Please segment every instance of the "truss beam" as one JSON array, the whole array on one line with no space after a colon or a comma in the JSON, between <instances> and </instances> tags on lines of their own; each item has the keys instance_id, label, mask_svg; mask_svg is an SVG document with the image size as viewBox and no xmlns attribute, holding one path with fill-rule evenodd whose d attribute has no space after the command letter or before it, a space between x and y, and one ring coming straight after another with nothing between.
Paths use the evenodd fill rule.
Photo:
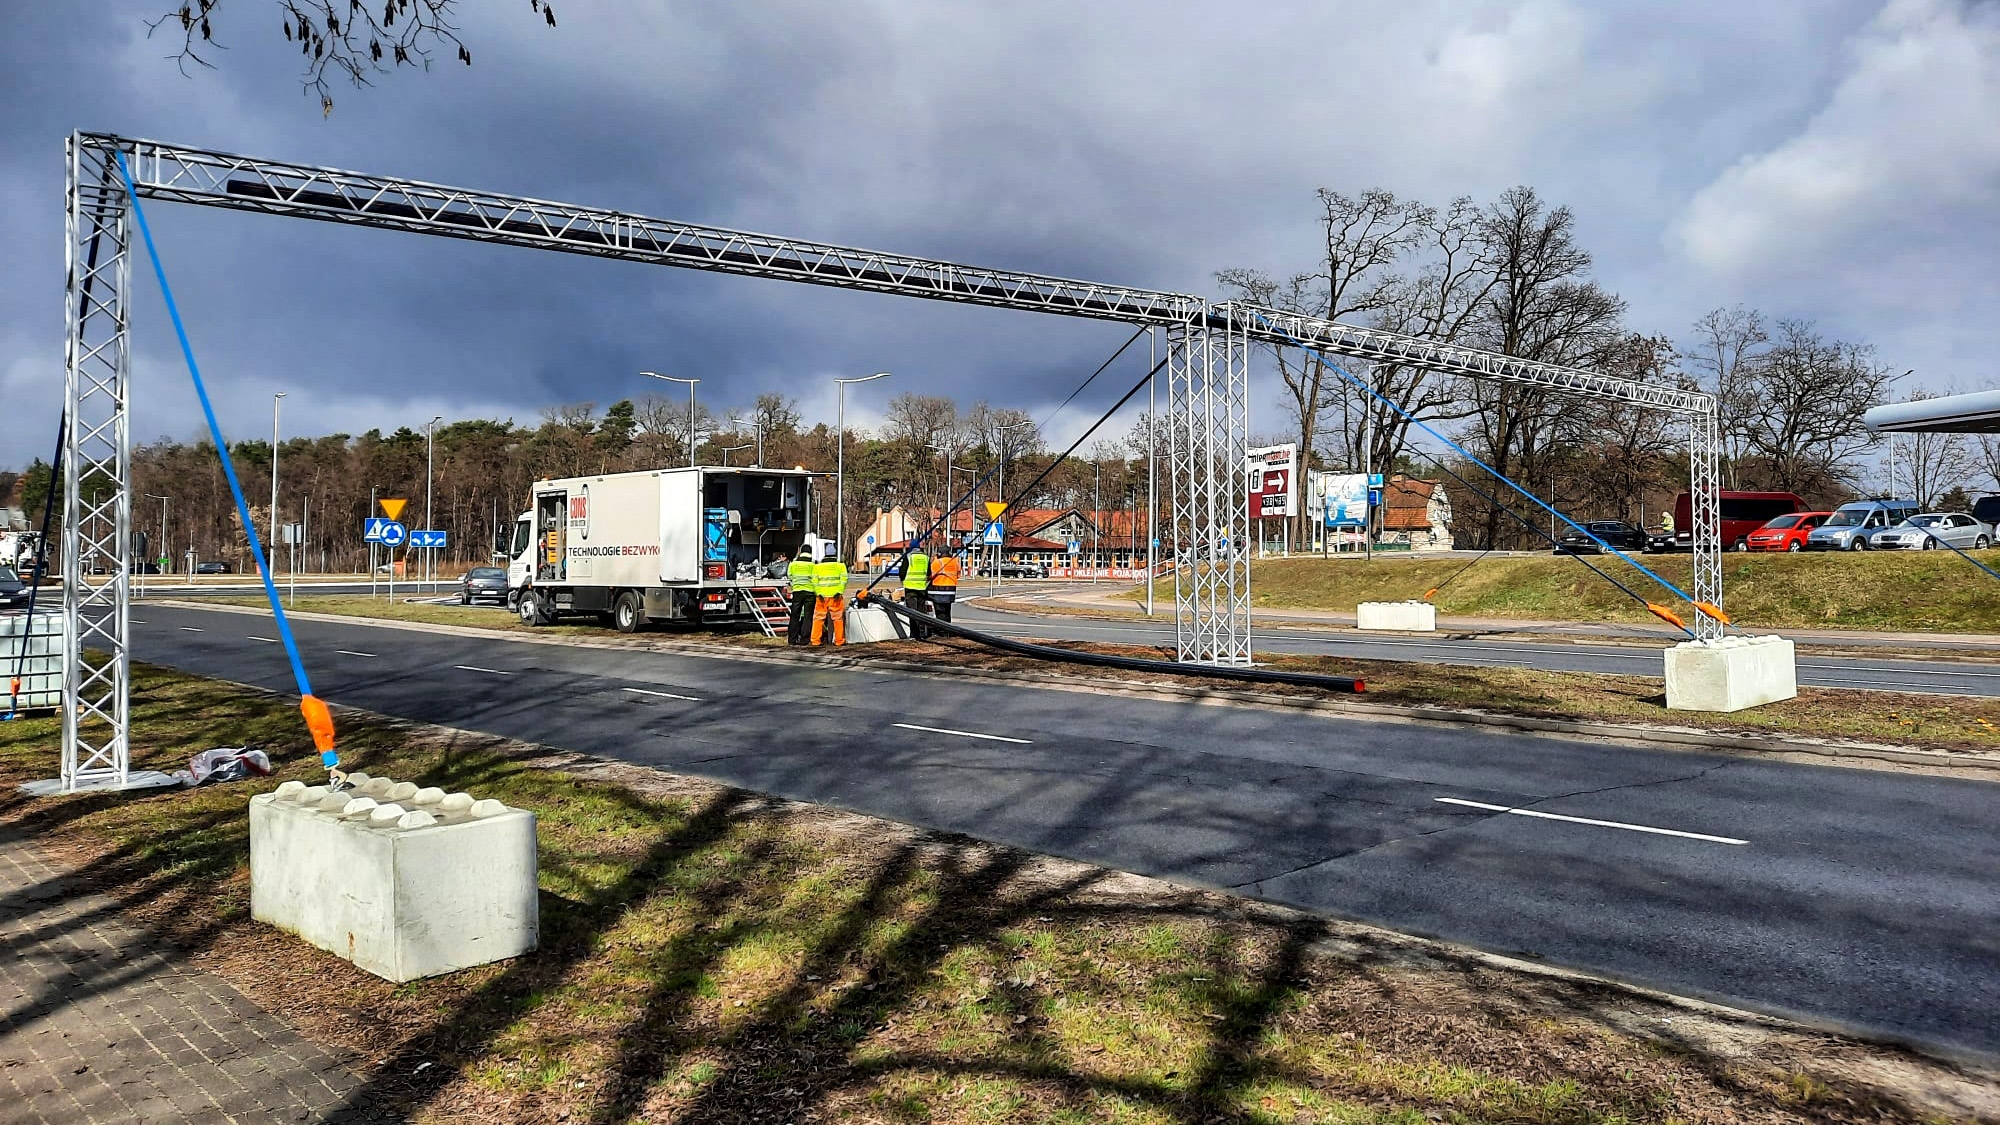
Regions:
<instances>
[{"instance_id":1,"label":"truss beam","mask_svg":"<svg viewBox=\"0 0 2000 1125\"><path fill-rule=\"evenodd\" d=\"M1177 659L1190 663L1242 665L1251 664L1249 547L1248 382L1249 339L1225 308L1220 317L1208 315L1169 331L1169 435L1172 541L1177 554L1176 583Z\"/></svg>"},{"instance_id":2,"label":"truss beam","mask_svg":"<svg viewBox=\"0 0 2000 1125\"><path fill-rule=\"evenodd\" d=\"M1492 353L1381 330L1355 327L1330 320L1235 302L1240 317L1249 322L1248 334L1259 342L1280 345L1296 342L1328 353L1372 362L1402 366L1472 378L1523 383L1576 395L1606 399L1683 413L1714 412L1713 398L1706 393Z\"/></svg>"}]
</instances>

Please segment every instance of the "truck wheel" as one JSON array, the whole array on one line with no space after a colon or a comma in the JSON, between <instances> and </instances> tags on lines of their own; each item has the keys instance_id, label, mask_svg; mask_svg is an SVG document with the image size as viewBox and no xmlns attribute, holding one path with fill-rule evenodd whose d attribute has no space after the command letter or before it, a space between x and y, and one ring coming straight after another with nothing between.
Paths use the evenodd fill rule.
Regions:
<instances>
[{"instance_id":1,"label":"truck wheel","mask_svg":"<svg viewBox=\"0 0 2000 1125\"><path fill-rule=\"evenodd\" d=\"M623 633L635 633L644 625L643 607L640 596L636 592L626 591L617 597L612 612L614 628Z\"/></svg>"},{"instance_id":2,"label":"truck wheel","mask_svg":"<svg viewBox=\"0 0 2000 1125\"><path fill-rule=\"evenodd\" d=\"M517 611L522 622L532 627L552 625L556 619L552 604L544 598L532 591L524 591L517 600Z\"/></svg>"}]
</instances>

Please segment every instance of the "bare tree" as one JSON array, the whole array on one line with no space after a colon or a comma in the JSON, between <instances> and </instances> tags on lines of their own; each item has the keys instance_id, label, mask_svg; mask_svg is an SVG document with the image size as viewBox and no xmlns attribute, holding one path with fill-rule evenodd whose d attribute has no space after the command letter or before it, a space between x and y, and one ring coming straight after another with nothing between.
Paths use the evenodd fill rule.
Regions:
<instances>
[{"instance_id":1,"label":"bare tree","mask_svg":"<svg viewBox=\"0 0 2000 1125\"><path fill-rule=\"evenodd\" d=\"M1573 494L1589 518L1640 519L1639 509L1646 495L1672 491L1671 476L1676 456L1685 440L1685 427L1675 415L1618 401L1591 399L1565 411L1557 439L1575 453L1563 476L1578 482ZM1649 337L1634 333L1626 337L1605 360L1604 369L1619 376L1661 385L1690 386L1694 381L1677 369L1678 352L1666 337Z\"/></svg>"},{"instance_id":2,"label":"bare tree","mask_svg":"<svg viewBox=\"0 0 2000 1125\"><path fill-rule=\"evenodd\" d=\"M1723 469L1730 486L1737 487L1736 467L1748 450L1748 428L1757 407L1752 392L1752 370L1763 356L1763 347L1770 338L1760 311L1739 307L1714 309L1695 322L1696 341L1682 355L1702 375L1701 388L1716 396L1720 417L1720 433L1723 445Z\"/></svg>"},{"instance_id":3,"label":"bare tree","mask_svg":"<svg viewBox=\"0 0 2000 1125\"><path fill-rule=\"evenodd\" d=\"M1747 411L1744 423L1746 447L1775 489L1824 494L1855 482L1854 458L1874 442L1861 423L1864 411L1882 402L1896 377L1877 361L1872 345L1826 340L1809 320L1781 320L1772 346L1752 364L1744 391L1755 406Z\"/></svg>"},{"instance_id":4,"label":"bare tree","mask_svg":"<svg viewBox=\"0 0 2000 1125\"><path fill-rule=\"evenodd\" d=\"M455 60L470 67L473 58L453 23L460 0L271 0L282 13L282 34L288 43L296 44L304 60L301 80L304 90L318 95L324 114L332 112L329 77L343 77L356 88L372 85L375 78L407 65L428 71L435 52L449 48ZM184 41L171 57L185 73L189 63L213 70L210 55L227 47L215 37L215 25L225 0L189 0L147 24L148 36L164 27L179 27ZM528 0L531 8L551 28L557 26L553 6L545 0Z\"/></svg>"},{"instance_id":5,"label":"bare tree","mask_svg":"<svg viewBox=\"0 0 2000 1125\"><path fill-rule=\"evenodd\" d=\"M1567 207L1547 208L1534 189L1522 185L1506 191L1481 217L1480 230L1496 280L1480 302L1479 333L1487 347L1504 355L1583 368L1599 366L1621 342L1624 302L1587 278L1593 259L1575 240L1574 217ZM1504 477L1516 478L1533 473L1561 419L1562 408L1546 389L1507 382L1463 379L1464 397L1476 408L1471 435L1492 468ZM1495 545L1504 524L1504 512L1492 507L1480 514L1483 542Z\"/></svg>"},{"instance_id":6,"label":"bare tree","mask_svg":"<svg viewBox=\"0 0 2000 1125\"><path fill-rule=\"evenodd\" d=\"M1278 282L1260 270L1238 268L1218 272L1217 281L1246 301L1331 320L1368 316L1388 306L1400 281L1389 272L1398 260L1421 242L1431 212L1420 204L1401 200L1387 190L1371 189L1354 198L1322 187L1318 192L1322 246L1314 269ZM1317 354L1294 356L1288 348L1272 349L1289 397L1287 408L1295 418L1301 458L1311 457L1325 410L1339 399L1345 383Z\"/></svg>"},{"instance_id":7,"label":"bare tree","mask_svg":"<svg viewBox=\"0 0 2000 1125\"><path fill-rule=\"evenodd\" d=\"M1987 468L1968 446L1967 435L1955 433L1911 433L1893 436L1895 473L1890 476L1890 492L1896 493L1898 475L1910 485L1906 496L1927 509L1936 507L1943 493L1970 482L1982 468ZM1925 390L1910 395L1912 401L1937 398L1936 392Z\"/></svg>"}]
</instances>

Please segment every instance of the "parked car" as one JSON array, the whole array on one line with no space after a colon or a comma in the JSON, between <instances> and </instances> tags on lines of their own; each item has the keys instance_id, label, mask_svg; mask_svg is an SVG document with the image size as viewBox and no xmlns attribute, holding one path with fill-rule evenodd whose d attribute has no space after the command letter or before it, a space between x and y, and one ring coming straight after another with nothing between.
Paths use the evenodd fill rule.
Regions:
<instances>
[{"instance_id":1,"label":"parked car","mask_svg":"<svg viewBox=\"0 0 2000 1125\"><path fill-rule=\"evenodd\" d=\"M29 599L28 589L12 567L0 566L0 610L26 606Z\"/></svg>"},{"instance_id":2,"label":"parked car","mask_svg":"<svg viewBox=\"0 0 2000 1125\"><path fill-rule=\"evenodd\" d=\"M1642 530L1622 521L1592 521L1583 525L1591 534L1586 535L1573 529L1561 535L1554 549L1554 553L1578 554L1600 552L1599 541L1619 550L1644 550L1647 537Z\"/></svg>"},{"instance_id":3,"label":"parked car","mask_svg":"<svg viewBox=\"0 0 2000 1125\"><path fill-rule=\"evenodd\" d=\"M207 575L228 574L232 573L232 568L227 562L219 561L203 561L196 566L194 573L198 575Z\"/></svg>"},{"instance_id":4,"label":"parked car","mask_svg":"<svg viewBox=\"0 0 2000 1125\"><path fill-rule=\"evenodd\" d=\"M995 570L999 577L1036 578L1048 578L1048 567L1034 562L1009 560L1000 562Z\"/></svg>"},{"instance_id":5,"label":"parked car","mask_svg":"<svg viewBox=\"0 0 2000 1125\"><path fill-rule=\"evenodd\" d=\"M1850 503L1837 508L1820 526L1809 533L1806 550L1865 550L1869 545L1869 538L1877 531L1890 527L1918 514L1919 506L1911 500L1879 500Z\"/></svg>"},{"instance_id":6,"label":"parked car","mask_svg":"<svg viewBox=\"0 0 2000 1125\"><path fill-rule=\"evenodd\" d=\"M1779 551L1796 552L1804 550L1811 530L1821 525L1832 514L1827 512L1799 512L1776 517L1747 537L1747 548L1752 551Z\"/></svg>"},{"instance_id":7,"label":"parked car","mask_svg":"<svg viewBox=\"0 0 2000 1125\"><path fill-rule=\"evenodd\" d=\"M504 605L508 599L508 579L506 570L493 567L477 567L468 571L463 577L461 585L461 605L470 605L477 601L491 601Z\"/></svg>"},{"instance_id":8,"label":"parked car","mask_svg":"<svg viewBox=\"0 0 2000 1125\"><path fill-rule=\"evenodd\" d=\"M1744 551L1749 549L1749 536L1778 516L1807 510L1810 506L1796 494L1781 492L1725 491L1719 493L1720 545L1725 549ZM1675 549L1691 550L1693 546L1693 524L1690 493L1682 493L1677 497L1674 511L1675 525Z\"/></svg>"},{"instance_id":9,"label":"parked car","mask_svg":"<svg viewBox=\"0 0 2000 1125\"><path fill-rule=\"evenodd\" d=\"M1967 514L1931 512L1918 514L1892 527L1878 531L1870 536L1869 545L1877 549L1937 549L1943 543L1962 549L1984 549L1992 544L1992 528Z\"/></svg>"}]
</instances>

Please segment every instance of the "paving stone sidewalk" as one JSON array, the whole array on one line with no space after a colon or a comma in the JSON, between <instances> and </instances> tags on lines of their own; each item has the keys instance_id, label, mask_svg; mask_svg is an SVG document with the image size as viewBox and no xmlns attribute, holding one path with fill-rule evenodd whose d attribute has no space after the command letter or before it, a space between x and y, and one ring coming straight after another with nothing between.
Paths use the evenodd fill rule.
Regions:
<instances>
[{"instance_id":1,"label":"paving stone sidewalk","mask_svg":"<svg viewBox=\"0 0 2000 1125\"><path fill-rule=\"evenodd\" d=\"M29 839L0 826L0 1120L10 1125L109 1123L243 1123L384 1120L344 1106L363 1082L330 1053L303 1039L219 977L184 965L120 917L114 900L81 887L72 874L53 867Z\"/></svg>"}]
</instances>

